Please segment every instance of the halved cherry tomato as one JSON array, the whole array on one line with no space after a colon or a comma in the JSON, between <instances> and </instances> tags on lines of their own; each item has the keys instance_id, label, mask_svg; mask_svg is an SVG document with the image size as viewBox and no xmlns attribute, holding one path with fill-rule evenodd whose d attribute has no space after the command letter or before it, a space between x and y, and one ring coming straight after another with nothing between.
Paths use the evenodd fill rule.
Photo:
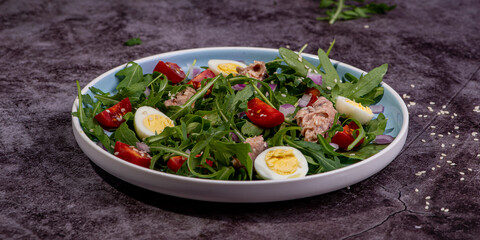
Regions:
<instances>
[{"instance_id":1,"label":"halved cherry tomato","mask_svg":"<svg viewBox=\"0 0 480 240\"><path fill-rule=\"evenodd\" d=\"M213 161L212 161L208 159L205 160L207 164L211 167L213 166ZM196 157L197 158L201 157L203 155L201 154L197 154ZM204 166L200 165L198 166L202 167Z\"/></svg>"},{"instance_id":2,"label":"halved cherry tomato","mask_svg":"<svg viewBox=\"0 0 480 240\"><path fill-rule=\"evenodd\" d=\"M201 81L207 78L213 78L215 77L215 73L209 69L207 69L196 76L186 84L192 84L196 90L197 89L201 87Z\"/></svg>"},{"instance_id":3,"label":"halved cherry tomato","mask_svg":"<svg viewBox=\"0 0 480 240\"><path fill-rule=\"evenodd\" d=\"M312 94L312 96L317 96L317 97L321 95L320 91L318 89L314 88L308 88L305 90L305 94Z\"/></svg>"},{"instance_id":4,"label":"halved cherry tomato","mask_svg":"<svg viewBox=\"0 0 480 240\"><path fill-rule=\"evenodd\" d=\"M342 132L338 132L332 137L331 142L337 144L341 149L346 150L347 150L348 146L355 140L353 136L353 132L357 129L359 128L356 123L353 121L343 127L344 130ZM355 147L357 147L361 145L364 141L364 139L360 140Z\"/></svg>"},{"instance_id":5,"label":"halved cherry tomato","mask_svg":"<svg viewBox=\"0 0 480 240\"><path fill-rule=\"evenodd\" d=\"M204 71L196 76L186 84L192 84L194 88L197 89L201 88L201 82L205 79L209 78L213 78L215 77L215 73L212 71L208 69ZM204 96L208 96L211 92L212 86L206 93Z\"/></svg>"},{"instance_id":6,"label":"halved cherry tomato","mask_svg":"<svg viewBox=\"0 0 480 240\"><path fill-rule=\"evenodd\" d=\"M186 157L180 156L174 156L170 158L167 163L168 168L173 171L176 172L178 171L187 159Z\"/></svg>"},{"instance_id":7,"label":"halved cherry tomato","mask_svg":"<svg viewBox=\"0 0 480 240\"><path fill-rule=\"evenodd\" d=\"M124 160L137 165L148 168L150 167L151 156L146 152L141 150L139 150L133 146L117 141L114 148L114 155Z\"/></svg>"},{"instance_id":8,"label":"halved cherry tomato","mask_svg":"<svg viewBox=\"0 0 480 240\"><path fill-rule=\"evenodd\" d=\"M120 126L124 121L123 116L127 113L132 111L131 103L130 102L129 98L125 98L113 106L101 112L95 116L95 118L100 124L103 128L107 130L114 129Z\"/></svg>"},{"instance_id":9,"label":"halved cherry tomato","mask_svg":"<svg viewBox=\"0 0 480 240\"><path fill-rule=\"evenodd\" d=\"M212 161L208 159L206 159L206 163L211 167L213 167L213 161Z\"/></svg>"},{"instance_id":10,"label":"halved cherry tomato","mask_svg":"<svg viewBox=\"0 0 480 240\"><path fill-rule=\"evenodd\" d=\"M168 79L170 81L174 84L175 84L182 81L185 77L185 73L183 71L176 63L159 61L154 69L154 72L159 72L165 75Z\"/></svg>"},{"instance_id":11,"label":"halved cherry tomato","mask_svg":"<svg viewBox=\"0 0 480 240\"><path fill-rule=\"evenodd\" d=\"M305 92L305 94L310 94L311 96L310 100L306 106L309 107L307 106L312 106L315 101L316 103L316 101L320 95L320 91L318 89L314 88L307 88Z\"/></svg>"},{"instance_id":12,"label":"halved cherry tomato","mask_svg":"<svg viewBox=\"0 0 480 240\"><path fill-rule=\"evenodd\" d=\"M169 169L175 172L177 172L188 158L181 156L173 156L168 160L167 165ZM206 163L211 167L213 166L213 161L206 159ZM201 154L197 154L196 157L201 157Z\"/></svg>"},{"instance_id":13,"label":"halved cherry tomato","mask_svg":"<svg viewBox=\"0 0 480 240\"><path fill-rule=\"evenodd\" d=\"M247 106L248 106L247 114L246 114L249 119L256 125L263 128L271 128L279 125L283 123L285 119L283 113L282 113L264 102L257 98L254 98L248 102Z\"/></svg>"}]
</instances>

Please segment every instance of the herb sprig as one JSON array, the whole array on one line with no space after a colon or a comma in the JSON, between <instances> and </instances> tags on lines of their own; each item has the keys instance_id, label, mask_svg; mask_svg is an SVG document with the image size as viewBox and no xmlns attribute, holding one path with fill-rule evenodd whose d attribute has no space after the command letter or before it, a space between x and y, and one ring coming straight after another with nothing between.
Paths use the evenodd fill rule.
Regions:
<instances>
[{"instance_id":1,"label":"herb sprig","mask_svg":"<svg viewBox=\"0 0 480 240\"><path fill-rule=\"evenodd\" d=\"M317 17L317 20L322 20L329 21L329 24L334 24L338 20L352 20L362 18L368 18L376 14L384 14L396 8L396 5L388 5L384 3L372 3L361 5L356 5L346 4L346 0L320 0L320 9L328 9L325 11L326 17ZM364 3L364 0L354 0L350 2Z\"/></svg>"},{"instance_id":2,"label":"herb sprig","mask_svg":"<svg viewBox=\"0 0 480 240\"><path fill-rule=\"evenodd\" d=\"M138 45L142 44L142 40L139 38L132 38L130 39L125 42L124 43L125 46L131 46Z\"/></svg>"}]
</instances>

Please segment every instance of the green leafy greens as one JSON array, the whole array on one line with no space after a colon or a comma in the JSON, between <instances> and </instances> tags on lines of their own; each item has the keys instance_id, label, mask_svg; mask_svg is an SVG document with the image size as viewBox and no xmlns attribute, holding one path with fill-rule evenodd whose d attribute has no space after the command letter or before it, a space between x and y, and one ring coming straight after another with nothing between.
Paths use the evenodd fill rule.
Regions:
<instances>
[{"instance_id":1,"label":"green leafy greens","mask_svg":"<svg viewBox=\"0 0 480 240\"><path fill-rule=\"evenodd\" d=\"M396 8L396 5L388 5L384 3L371 3L362 5L358 5L352 4L347 5L345 0L320 0L320 5L318 6L322 9L326 9L325 14L328 16L324 17L318 17L317 20L322 20L329 21L330 24L334 24L338 20L352 20L362 18L368 18L376 14L384 14ZM364 0L355 0L350 2L364 3Z\"/></svg>"},{"instance_id":2,"label":"green leafy greens","mask_svg":"<svg viewBox=\"0 0 480 240\"><path fill-rule=\"evenodd\" d=\"M269 147L286 145L297 148L304 154L309 165L309 174L316 174L344 167L362 160L382 150L385 146L372 143L376 136L384 133L387 121L383 114L363 126L358 123L360 129L356 131L357 139L351 145L350 152L335 151L329 143L336 132L343 130L341 122L357 121L337 114L333 126L326 132L328 137L318 136L318 142L305 142L293 114L287 115L284 123L273 128L266 129L258 127L245 116L248 101L256 97L276 109L285 104L295 105L295 113L299 110L298 101L304 95L307 88L314 88L320 91L323 96L335 103L336 96L343 96L364 104L376 103L383 95L382 79L387 70L387 64L383 65L358 78L351 74L339 75L328 57L334 44L334 40L327 51L318 50L319 65L316 66L302 57L301 52L305 49L306 44L298 53L286 48L279 48L279 58L265 63L268 77L262 81L245 76L221 75L202 81L201 86L192 97L180 106L166 106L165 102L192 85L185 84L188 79L179 84L172 84L161 72L145 73L139 64L131 62L115 74L119 84L111 94L91 86L89 94L81 94L80 86L77 81L79 105L78 111L71 114L78 117L83 130L90 139L101 144L108 152L113 153L114 144L119 141L135 147L140 141L148 145L152 158L149 168L160 171L190 177L224 180L256 180L253 161L250 156L252 148L245 140L250 137L263 136ZM167 115L175 123L173 127L167 127L159 134L141 140L136 134L133 120L135 112L141 105L156 108ZM94 118L97 114L114 105L126 97L130 99L134 111L123 116L124 121L116 130L105 131ZM172 156L182 156L187 160L178 171L174 172L166 165ZM322 75L322 84L313 83L310 74ZM242 83L245 87L241 90L234 90L233 86ZM365 140L360 148L353 148L364 136ZM272 91L271 84L276 85L276 89Z\"/></svg>"}]
</instances>

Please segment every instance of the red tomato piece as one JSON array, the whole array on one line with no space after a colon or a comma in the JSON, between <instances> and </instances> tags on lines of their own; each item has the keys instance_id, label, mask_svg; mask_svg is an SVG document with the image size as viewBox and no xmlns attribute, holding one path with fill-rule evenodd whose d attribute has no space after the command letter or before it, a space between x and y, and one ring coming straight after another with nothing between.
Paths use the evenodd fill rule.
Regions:
<instances>
[{"instance_id":1,"label":"red tomato piece","mask_svg":"<svg viewBox=\"0 0 480 240\"><path fill-rule=\"evenodd\" d=\"M213 167L213 161L211 160L207 159L205 160L207 164L211 167ZM202 154L198 154L194 157L198 158L202 156ZM204 166L200 165L198 166L202 167Z\"/></svg>"},{"instance_id":2,"label":"red tomato piece","mask_svg":"<svg viewBox=\"0 0 480 240\"><path fill-rule=\"evenodd\" d=\"M309 107L307 106L312 106L314 102L315 103L318 99L318 97L314 95L311 95L311 97L307 105L305 106Z\"/></svg>"},{"instance_id":3,"label":"red tomato piece","mask_svg":"<svg viewBox=\"0 0 480 240\"><path fill-rule=\"evenodd\" d=\"M127 113L132 111L132 107L129 98L125 98L113 106L101 112L95 116L95 118L100 124L103 128L107 130L114 129L120 126L124 121L123 116Z\"/></svg>"},{"instance_id":4,"label":"red tomato piece","mask_svg":"<svg viewBox=\"0 0 480 240\"><path fill-rule=\"evenodd\" d=\"M178 171L187 159L186 157L180 156L174 156L170 158L167 163L168 168L173 171L176 172Z\"/></svg>"},{"instance_id":5,"label":"red tomato piece","mask_svg":"<svg viewBox=\"0 0 480 240\"><path fill-rule=\"evenodd\" d=\"M305 90L305 94L309 94L311 95L311 99L310 100L306 106L312 106L315 101L316 103L316 101L320 95L320 91L318 89L314 88L308 88Z\"/></svg>"},{"instance_id":6,"label":"red tomato piece","mask_svg":"<svg viewBox=\"0 0 480 240\"><path fill-rule=\"evenodd\" d=\"M124 160L129 162L143 167L148 168L150 167L151 156L146 152L124 143L117 141L114 148L114 155Z\"/></svg>"},{"instance_id":7,"label":"red tomato piece","mask_svg":"<svg viewBox=\"0 0 480 240\"><path fill-rule=\"evenodd\" d=\"M192 84L194 88L197 89L201 88L201 82L205 79L209 78L213 78L215 77L215 73L212 71L208 69L204 71L196 76L186 84ZM213 86L206 92L205 97L209 95L210 94L213 87Z\"/></svg>"},{"instance_id":8,"label":"red tomato piece","mask_svg":"<svg viewBox=\"0 0 480 240\"><path fill-rule=\"evenodd\" d=\"M305 94L311 94L313 96L317 96L317 97L321 95L320 91L318 89L314 88L308 88L305 90Z\"/></svg>"},{"instance_id":9,"label":"red tomato piece","mask_svg":"<svg viewBox=\"0 0 480 240\"><path fill-rule=\"evenodd\" d=\"M173 156L168 160L167 165L169 169L175 172L177 172L188 158L181 156ZM212 167L213 165L213 161L206 159L206 163L210 166ZM196 157L201 157L201 154L197 154Z\"/></svg>"},{"instance_id":10,"label":"red tomato piece","mask_svg":"<svg viewBox=\"0 0 480 240\"><path fill-rule=\"evenodd\" d=\"M254 98L248 102L247 107L248 105L247 113L247 117L256 125L263 128L271 128L279 125L284 122L284 114L279 111L257 98Z\"/></svg>"},{"instance_id":11,"label":"red tomato piece","mask_svg":"<svg viewBox=\"0 0 480 240\"><path fill-rule=\"evenodd\" d=\"M331 142L336 144L342 149L347 150L348 146L352 143L354 142L353 132L357 129L359 128L356 124L355 122L350 122L349 124L344 126L343 129L345 129L341 132L338 132L332 137ZM360 140L355 147L357 147L361 145L364 141L364 139Z\"/></svg>"},{"instance_id":12,"label":"red tomato piece","mask_svg":"<svg viewBox=\"0 0 480 240\"><path fill-rule=\"evenodd\" d=\"M195 76L192 80L190 80L187 84L193 85L195 89L201 88L201 82L205 79L209 78L213 78L215 77L215 73L212 71L208 69Z\"/></svg>"},{"instance_id":13,"label":"red tomato piece","mask_svg":"<svg viewBox=\"0 0 480 240\"><path fill-rule=\"evenodd\" d=\"M175 63L159 61L154 69L154 72L159 72L165 75L168 79L170 81L174 84L181 82L185 77L186 76L182 69Z\"/></svg>"},{"instance_id":14,"label":"red tomato piece","mask_svg":"<svg viewBox=\"0 0 480 240\"><path fill-rule=\"evenodd\" d=\"M212 161L208 159L206 159L206 163L211 167L213 167L213 161Z\"/></svg>"}]
</instances>

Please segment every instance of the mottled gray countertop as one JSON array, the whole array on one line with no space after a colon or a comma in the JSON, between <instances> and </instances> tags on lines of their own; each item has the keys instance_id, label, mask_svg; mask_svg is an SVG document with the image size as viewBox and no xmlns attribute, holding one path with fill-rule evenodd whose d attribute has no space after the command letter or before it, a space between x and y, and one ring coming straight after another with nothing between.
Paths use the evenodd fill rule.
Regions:
<instances>
[{"instance_id":1,"label":"mottled gray countertop","mask_svg":"<svg viewBox=\"0 0 480 240\"><path fill-rule=\"evenodd\" d=\"M397 4L397 8L386 15L329 25L315 19L321 14L316 0L287 1L157 1L8 1L0 1L0 164L0 239L191 239L346 239L473 239L480 236L480 133L480 109L480 0L387 1ZM405 98L410 114L410 127L407 142L401 153L391 164L374 176L349 188L310 198L281 202L254 204L234 204L202 202L172 197L145 190L120 180L94 165L80 149L73 137L70 110L76 94L75 79L83 86L105 71L132 60L174 50L215 46L251 46L277 48L289 45L293 50L309 43L305 52L315 53L317 48L326 48L334 38L337 42L330 57L368 71L384 63L389 63L389 70L384 80ZM141 37L143 44L131 47L122 46L131 37Z\"/></svg>"}]
</instances>

